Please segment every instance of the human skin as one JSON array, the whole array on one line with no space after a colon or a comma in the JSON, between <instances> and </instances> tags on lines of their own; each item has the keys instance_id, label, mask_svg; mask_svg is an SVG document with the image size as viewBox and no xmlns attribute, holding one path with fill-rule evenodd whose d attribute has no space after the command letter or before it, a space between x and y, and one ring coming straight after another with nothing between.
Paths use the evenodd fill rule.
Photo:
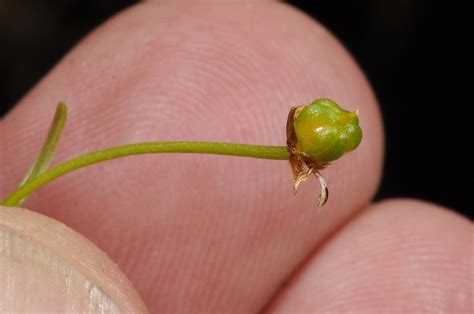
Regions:
<instances>
[{"instance_id":1,"label":"human skin","mask_svg":"<svg viewBox=\"0 0 474 314\"><path fill-rule=\"evenodd\" d=\"M391 200L375 204L370 203L379 183L383 156L383 130L377 103L365 77L346 50L317 22L282 3L192 4L146 2L136 5L101 26L70 52L0 123L0 195L5 195L16 186L31 164L45 134L57 101L64 100L69 104L70 118L57 154L57 160L65 160L83 153L111 146L144 141L198 140L280 145L285 142L285 122L289 107L304 104L321 97L330 97L350 111L358 109L364 137L359 148L323 171L331 191L330 200L323 208L317 208L318 183L310 180L301 186L297 196L293 195L290 169L285 162L202 155L148 155L115 160L78 171L49 184L32 195L24 206L63 222L95 243L116 262L133 284L151 313L224 313L329 311L380 312L413 311L462 313L472 309L472 224L466 219L435 205L413 200Z\"/></svg>"}]
</instances>

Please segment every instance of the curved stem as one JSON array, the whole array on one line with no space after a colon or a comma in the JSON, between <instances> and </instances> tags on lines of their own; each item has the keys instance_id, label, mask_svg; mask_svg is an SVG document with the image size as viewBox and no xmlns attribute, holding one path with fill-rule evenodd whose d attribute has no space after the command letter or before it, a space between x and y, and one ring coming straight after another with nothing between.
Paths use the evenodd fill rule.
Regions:
<instances>
[{"instance_id":1,"label":"curved stem","mask_svg":"<svg viewBox=\"0 0 474 314\"><path fill-rule=\"evenodd\" d=\"M70 172L74 170L107 160L123 157L142 154L161 153L196 153L226 155L247 157L280 160L288 160L289 156L286 146L267 146L210 142L184 142L155 142L125 145L106 149L90 153L70 160L60 164L31 179L11 194L0 204L6 206L15 206L23 199L42 186L54 179Z\"/></svg>"}]
</instances>

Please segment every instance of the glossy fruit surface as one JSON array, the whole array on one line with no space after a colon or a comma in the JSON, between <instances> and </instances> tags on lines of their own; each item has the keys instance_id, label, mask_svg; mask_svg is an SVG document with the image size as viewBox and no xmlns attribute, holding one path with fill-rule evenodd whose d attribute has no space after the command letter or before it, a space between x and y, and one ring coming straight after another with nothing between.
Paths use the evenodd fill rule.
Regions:
<instances>
[{"instance_id":1,"label":"glossy fruit surface","mask_svg":"<svg viewBox=\"0 0 474 314\"><path fill-rule=\"evenodd\" d=\"M356 112L350 112L343 109L332 100L325 98L314 100L311 104L302 107L296 113L294 120L294 130L296 137L296 148L303 154L320 163L327 163L335 160L358 147L362 138L362 131L359 125L359 120Z\"/></svg>"}]
</instances>

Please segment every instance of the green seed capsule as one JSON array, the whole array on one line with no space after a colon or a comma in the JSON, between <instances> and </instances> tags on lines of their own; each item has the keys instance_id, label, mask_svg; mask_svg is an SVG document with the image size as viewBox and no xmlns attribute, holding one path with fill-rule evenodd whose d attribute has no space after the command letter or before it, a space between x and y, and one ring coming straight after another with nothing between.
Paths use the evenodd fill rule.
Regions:
<instances>
[{"instance_id":1,"label":"green seed capsule","mask_svg":"<svg viewBox=\"0 0 474 314\"><path fill-rule=\"evenodd\" d=\"M323 164L336 160L346 153L351 151L358 147L362 138L362 132L356 112L350 112L343 109L330 99L323 98L316 100L310 104L301 108L294 119L294 130L296 138L296 149L314 161Z\"/></svg>"},{"instance_id":2,"label":"green seed capsule","mask_svg":"<svg viewBox=\"0 0 474 314\"><path fill-rule=\"evenodd\" d=\"M323 98L314 101L310 104L297 107L292 107L288 116L287 127L287 147L289 154L289 161L294 177L293 187L296 192L300 183L304 181L312 174L316 176L320 183L321 187L321 191L319 199L319 206L324 205L328 198L328 191L326 183L319 171L325 168L330 162L335 160L358 147L362 138L362 131L360 127L357 112L350 112L343 109L330 99Z\"/></svg>"}]
</instances>

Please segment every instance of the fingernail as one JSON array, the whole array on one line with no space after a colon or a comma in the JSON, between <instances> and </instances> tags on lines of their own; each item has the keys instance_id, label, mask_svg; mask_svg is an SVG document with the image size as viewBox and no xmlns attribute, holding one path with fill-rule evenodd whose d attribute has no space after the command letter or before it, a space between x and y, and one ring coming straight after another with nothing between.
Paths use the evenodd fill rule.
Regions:
<instances>
[{"instance_id":1,"label":"fingernail","mask_svg":"<svg viewBox=\"0 0 474 314\"><path fill-rule=\"evenodd\" d=\"M61 223L39 214L24 209L0 206L0 297L0 313L9 312L70 312L115 313L124 312L143 313L147 312L142 300L132 285L118 267L109 257L84 237Z\"/></svg>"}]
</instances>

